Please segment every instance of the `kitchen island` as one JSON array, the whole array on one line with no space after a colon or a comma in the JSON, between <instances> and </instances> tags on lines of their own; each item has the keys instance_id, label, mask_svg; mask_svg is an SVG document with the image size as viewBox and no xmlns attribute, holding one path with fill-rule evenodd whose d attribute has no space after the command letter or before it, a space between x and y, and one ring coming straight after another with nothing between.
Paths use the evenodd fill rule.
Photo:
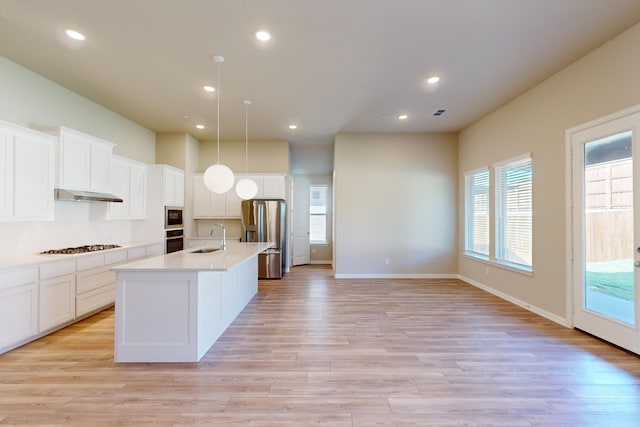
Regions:
<instances>
[{"instance_id":1,"label":"kitchen island","mask_svg":"<svg viewBox=\"0 0 640 427\"><path fill-rule=\"evenodd\" d=\"M272 246L272 242L250 243L230 242L226 249L207 252L207 248L193 248L114 267L116 273L115 332L115 362L195 362L199 361L253 297L258 290L258 254Z\"/></svg>"}]
</instances>

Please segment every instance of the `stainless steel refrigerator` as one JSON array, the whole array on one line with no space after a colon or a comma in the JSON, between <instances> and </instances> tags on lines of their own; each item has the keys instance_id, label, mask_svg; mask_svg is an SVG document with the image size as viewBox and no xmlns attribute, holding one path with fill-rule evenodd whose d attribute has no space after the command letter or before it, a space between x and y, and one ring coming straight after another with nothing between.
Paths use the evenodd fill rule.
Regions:
<instances>
[{"instance_id":1,"label":"stainless steel refrigerator","mask_svg":"<svg viewBox=\"0 0 640 427\"><path fill-rule=\"evenodd\" d=\"M287 250L286 227L286 205L283 199L252 199L242 201L242 220L241 241L250 242L271 242L275 245L258 256L259 269L258 274L258 279L279 279L283 277L286 265Z\"/></svg>"}]
</instances>

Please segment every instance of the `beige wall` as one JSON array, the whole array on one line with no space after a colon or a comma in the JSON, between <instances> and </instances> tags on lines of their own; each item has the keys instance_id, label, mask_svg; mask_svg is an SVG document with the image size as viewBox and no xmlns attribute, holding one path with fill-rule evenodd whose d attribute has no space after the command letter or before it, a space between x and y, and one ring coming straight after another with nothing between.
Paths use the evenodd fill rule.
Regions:
<instances>
[{"instance_id":1,"label":"beige wall","mask_svg":"<svg viewBox=\"0 0 640 427\"><path fill-rule=\"evenodd\" d=\"M565 224L565 129L640 103L640 56L637 51L640 44L640 23L593 52L520 96L462 132L459 137L459 172L458 199L460 207L458 215L459 271L462 276L554 316L565 318L567 314L565 241L567 230ZM485 274L487 265L462 255L464 234L463 201L464 189L463 172L486 166L525 152L532 152L534 177L533 186L533 253L534 273L532 277L499 268L489 267L489 274Z\"/></svg>"},{"instance_id":2,"label":"beige wall","mask_svg":"<svg viewBox=\"0 0 640 427\"><path fill-rule=\"evenodd\" d=\"M456 219L457 205L457 138L455 134L371 135L352 135L342 134L336 136L334 161L335 171L335 263L336 275L345 277L358 275L373 276L395 275L402 276L455 275L457 271Z\"/></svg>"},{"instance_id":3,"label":"beige wall","mask_svg":"<svg viewBox=\"0 0 640 427\"><path fill-rule=\"evenodd\" d=\"M155 163L155 133L49 80L1 56L0 58L0 119L28 127L32 125L41 126L65 126L116 143L113 153L146 163Z\"/></svg>"},{"instance_id":4,"label":"beige wall","mask_svg":"<svg viewBox=\"0 0 640 427\"><path fill-rule=\"evenodd\" d=\"M182 170L186 170L187 156L187 139L188 135L184 133L160 133L156 135L156 157L154 163L159 164L166 164L178 168Z\"/></svg>"},{"instance_id":5,"label":"beige wall","mask_svg":"<svg viewBox=\"0 0 640 427\"><path fill-rule=\"evenodd\" d=\"M248 169L249 173L280 173L289 174L289 145L287 141L281 140L249 140ZM234 173L244 173L246 169L245 166L245 141L220 141L220 163L230 167ZM217 145L216 141L200 141L199 172L204 172L209 165L217 163Z\"/></svg>"}]
</instances>

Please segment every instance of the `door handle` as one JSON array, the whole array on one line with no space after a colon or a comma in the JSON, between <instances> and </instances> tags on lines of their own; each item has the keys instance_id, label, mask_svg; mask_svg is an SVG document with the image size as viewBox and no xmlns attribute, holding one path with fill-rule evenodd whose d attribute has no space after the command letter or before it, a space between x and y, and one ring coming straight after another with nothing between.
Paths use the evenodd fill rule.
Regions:
<instances>
[{"instance_id":1,"label":"door handle","mask_svg":"<svg viewBox=\"0 0 640 427\"><path fill-rule=\"evenodd\" d=\"M640 261L637 261L634 263L635 267L640 267Z\"/></svg>"}]
</instances>

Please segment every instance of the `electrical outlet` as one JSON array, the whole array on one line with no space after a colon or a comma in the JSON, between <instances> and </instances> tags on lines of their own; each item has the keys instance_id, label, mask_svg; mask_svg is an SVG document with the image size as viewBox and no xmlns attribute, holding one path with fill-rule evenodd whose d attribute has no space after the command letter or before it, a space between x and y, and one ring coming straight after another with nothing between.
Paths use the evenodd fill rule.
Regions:
<instances>
[{"instance_id":1,"label":"electrical outlet","mask_svg":"<svg viewBox=\"0 0 640 427\"><path fill-rule=\"evenodd\" d=\"M385 259L385 264L388 265L390 264L390 259L388 258Z\"/></svg>"}]
</instances>

